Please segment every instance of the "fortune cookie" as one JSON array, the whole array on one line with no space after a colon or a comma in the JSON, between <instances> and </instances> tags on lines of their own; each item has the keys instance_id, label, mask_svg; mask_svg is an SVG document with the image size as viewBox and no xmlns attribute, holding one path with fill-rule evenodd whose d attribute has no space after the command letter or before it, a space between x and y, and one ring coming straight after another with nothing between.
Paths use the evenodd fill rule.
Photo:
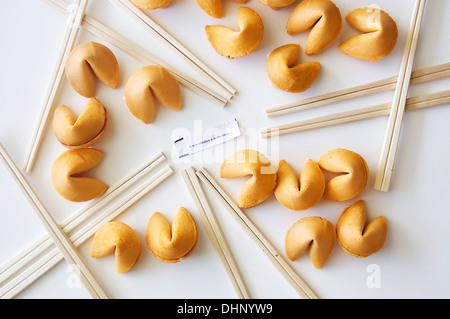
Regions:
<instances>
[{"instance_id":1,"label":"fortune cookie","mask_svg":"<svg viewBox=\"0 0 450 319\"><path fill-rule=\"evenodd\" d=\"M196 0L201 9L206 12L206 13L212 17L217 18L219 19L223 17L223 0ZM248 1L246 0L235 0L237 1L244 4Z\"/></svg>"},{"instance_id":2,"label":"fortune cookie","mask_svg":"<svg viewBox=\"0 0 450 319\"><path fill-rule=\"evenodd\" d=\"M98 140L104 133L107 123L107 114L106 110L100 102L94 98L91 98L86 105L81 113L78 117L67 106L63 105L58 106L55 110L52 125L54 133L59 142L66 147L71 149L88 147Z\"/></svg>"},{"instance_id":3,"label":"fortune cookie","mask_svg":"<svg viewBox=\"0 0 450 319\"><path fill-rule=\"evenodd\" d=\"M264 31L264 26L262 20L256 12L247 7L240 7L238 10L238 18L237 16L239 30L235 30L229 27L221 25L206 25L205 30L208 40L217 53L225 57L232 59L242 57L255 51L259 45L262 39Z\"/></svg>"},{"instance_id":4,"label":"fortune cookie","mask_svg":"<svg viewBox=\"0 0 450 319\"><path fill-rule=\"evenodd\" d=\"M149 65L141 68L134 72L128 80L126 85L124 94L126 103L130 111L133 115L144 123L149 124L153 122L155 111L155 99L160 103L165 106L178 112L181 108L182 99L180 86L176 78L166 68L155 65Z\"/></svg>"},{"instance_id":5,"label":"fortune cookie","mask_svg":"<svg viewBox=\"0 0 450 319\"><path fill-rule=\"evenodd\" d=\"M257 0L261 3L272 8L272 9L276 9L287 6L295 2L297 0Z\"/></svg>"},{"instance_id":6,"label":"fortune cookie","mask_svg":"<svg viewBox=\"0 0 450 319\"><path fill-rule=\"evenodd\" d=\"M65 73L69 83L76 92L85 97L94 97L95 93L96 82L95 77L96 77L104 84L114 89L118 88L119 78L119 66L116 57L110 49L100 43L94 42L89 42L76 46L69 54L65 66Z\"/></svg>"},{"instance_id":7,"label":"fortune cookie","mask_svg":"<svg viewBox=\"0 0 450 319\"><path fill-rule=\"evenodd\" d=\"M116 272L120 274L129 271L139 259L141 252L141 244L138 236L134 230L131 227L124 223L116 221L111 221L104 224L96 231L90 249L90 257L95 258L103 257L110 254L115 253Z\"/></svg>"},{"instance_id":8,"label":"fortune cookie","mask_svg":"<svg viewBox=\"0 0 450 319\"><path fill-rule=\"evenodd\" d=\"M381 250L386 240L387 234L387 222L384 216L379 216L366 224L366 207L364 201L360 200L345 209L339 218L336 226L338 242L345 252L356 257L367 257Z\"/></svg>"},{"instance_id":9,"label":"fortune cookie","mask_svg":"<svg viewBox=\"0 0 450 319\"><path fill-rule=\"evenodd\" d=\"M306 54L317 54L321 52L331 45L338 37L342 28L342 17L339 9L331 0L304 0L297 5L291 13L286 26L287 32L290 35L296 34L305 31L310 28L312 28L308 36L305 51Z\"/></svg>"},{"instance_id":10,"label":"fortune cookie","mask_svg":"<svg viewBox=\"0 0 450 319\"><path fill-rule=\"evenodd\" d=\"M305 210L313 206L319 202L324 192L325 186L325 180L322 172L318 164L311 160L308 160L303 167L299 178L298 180L297 175L290 165L284 160L280 160L279 167L277 173L277 184L274 191L275 198L284 206L295 211Z\"/></svg>"},{"instance_id":11,"label":"fortune cookie","mask_svg":"<svg viewBox=\"0 0 450 319\"><path fill-rule=\"evenodd\" d=\"M352 199L362 193L368 183L369 177L369 171L367 163L362 156L352 151L339 148L326 153L319 158L318 163L322 170L338 174L326 182L325 190L323 197L329 200L341 202Z\"/></svg>"},{"instance_id":12,"label":"fortune cookie","mask_svg":"<svg viewBox=\"0 0 450 319\"><path fill-rule=\"evenodd\" d=\"M155 212L150 218L147 225L146 238L147 245L152 254L160 260L169 263L175 263L180 261L180 258L187 258L192 252L197 242L198 233L196 224L192 216L184 207L180 207L175 216L172 225L171 225L161 213Z\"/></svg>"},{"instance_id":13,"label":"fortune cookie","mask_svg":"<svg viewBox=\"0 0 450 319\"><path fill-rule=\"evenodd\" d=\"M55 161L52 167L51 176L53 184L56 190L61 196L70 201L81 202L87 201L95 198L103 194L109 186L98 180L90 177L79 176L80 175L96 166L103 157L103 153L98 150L90 148L81 148L79 149L71 149L61 154Z\"/></svg>"},{"instance_id":14,"label":"fortune cookie","mask_svg":"<svg viewBox=\"0 0 450 319\"><path fill-rule=\"evenodd\" d=\"M347 14L346 19L349 24L358 30L365 33L350 38L339 45L339 48L343 53L356 58L375 62L389 55L395 47L398 36L398 31L395 21L385 12L377 8L368 7L366 8L359 8L354 10Z\"/></svg>"},{"instance_id":15,"label":"fortune cookie","mask_svg":"<svg viewBox=\"0 0 450 319\"><path fill-rule=\"evenodd\" d=\"M135 6L141 9L162 9L168 7L171 1L172 0L130 0Z\"/></svg>"},{"instance_id":16,"label":"fortune cookie","mask_svg":"<svg viewBox=\"0 0 450 319\"><path fill-rule=\"evenodd\" d=\"M293 261L297 259L309 248L310 258L315 268L321 268L328 259L334 247L336 234L333 226L331 222L323 218L315 216L309 216L301 219L294 223L288 231L285 238L285 250L288 258Z\"/></svg>"},{"instance_id":17,"label":"fortune cookie","mask_svg":"<svg viewBox=\"0 0 450 319\"><path fill-rule=\"evenodd\" d=\"M286 44L274 49L269 56L266 62L266 70L271 83L276 87L284 91L294 93L299 93L308 89L315 81L320 71L321 67L320 62L306 62L294 65L300 52L300 46L296 44Z\"/></svg>"},{"instance_id":18,"label":"fortune cookie","mask_svg":"<svg viewBox=\"0 0 450 319\"><path fill-rule=\"evenodd\" d=\"M242 150L236 152L223 162L220 169L220 178L238 178L250 176L243 186L240 192L238 206L241 208L249 208L258 205L267 199L274 191L277 181L277 174L275 169L264 155L257 151L253 150Z\"/></svg>"}]
</instances>

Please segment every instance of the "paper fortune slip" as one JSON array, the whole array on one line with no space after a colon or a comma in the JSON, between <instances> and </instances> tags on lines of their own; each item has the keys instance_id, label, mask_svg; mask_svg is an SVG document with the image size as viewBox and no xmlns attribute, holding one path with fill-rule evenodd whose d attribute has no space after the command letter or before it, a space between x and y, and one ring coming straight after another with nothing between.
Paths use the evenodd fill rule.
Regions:
<instances>
[{"instance_id":1,"label":"paper fortune slip","mask_svg":"<svg viewBox=\"0 0 450 319\"><path fill-rule=\"evenodd\" d=\"M236 118L223 122L204 130L201 126L202 121L195 121L194 132L184 132L173 140L179 159L185 157L206 149L226 142L239 136L241 133Z\"/></svg>"}]
</instances>

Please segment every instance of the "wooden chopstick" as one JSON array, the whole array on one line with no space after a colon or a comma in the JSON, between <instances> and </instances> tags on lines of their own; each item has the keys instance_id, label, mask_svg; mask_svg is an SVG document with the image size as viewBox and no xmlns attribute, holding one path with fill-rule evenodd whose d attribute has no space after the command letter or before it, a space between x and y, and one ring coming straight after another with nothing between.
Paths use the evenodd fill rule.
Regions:
<instances>
[{"instance_id":1,"label":"wooden chopstick","mask_svg":"<svg viewBox=\"0 0 450 319\"><path fill-rule=\"evenodd\" d=\"M54 248L51 238L47 235L40 238L27 248L10 260L7 264L3 265L0 271L0 298L11 298L21 291L60 260L62 257L58 250ZM161 151L149 158L151 159L123 178L113 186L111 186L103 196L96 201L94 201L62 222L60 226L77 247L80 242L80 236L84 236L84 240L92 234L92 230L88 231L85 228L70 236L70 232L82 226L84 221L95 214L98 216L102 209L123 193L146 175L155 170L156 166L162 162L165 158ZM116 216L126 208L125 204L130 205L150 190L146 185L151 184L152 188L157 185L173 171L167 165L165 168L152 176L134 192L123 197L122 202L115 202L112 207L108 211L107 215ZM90 225L93 225L93 221L90 221ZM54 262L50 261L54 258Z\"/></svg>"},{"instance_id":2,"label":"wooden chopstick","mask_svg":"<svg viewBox=\"0 0 450 319\"><path fill-rule=\"evenodd\" d=\"M153 189L163 181L173 174L173 170L170 166L166 165L157 173L146 180L131 193L130 198L122 199L111 208L103 212L88 224L78 231L73 235L75 238L74 243L78 245L94 234L97 229L103 224L117 217L122 212L133 204L151 190Z\"/></svg>"},{"instance_id":3,"label":"wooden chopstick","mask_svg":"<svg viewBox=\"0 0 450 319\"><path fill-rule=\"evenodd\" d=\"M82 229L73 234L70 238L76 247L80 245L84 242L104 223L115 218L154 188L174 172L169 166L166 166L139 187L132 194L127 194L124 198L117 202L100 216ZM24 271L19 273L3 287L0 290L1 291L0 298L12 298L45 273L60 261L63 257L57 249L52 246L47 248L44 255L37 256L37 258L33 260L31 265Z\"/></svg>"},{"instance_id":4,"label":"wooden chopstick","mask_svg":"<svg viewBox=\"0 0 450 319\"><path fill-rule=\"evenodd\" d=\"M232 281L234 287L239 298L244 299L249 299L251 298L244 281L242 278L233 256L224 237L218 222L212 209L199 182L197 175L192 167L188 167L180 172L185 182L191 196L200 214L202 222L207 232L227 271Z\"/></svg>"},{"instance_id":5,"label":"wooden chopstick","mask_svg":"<svg viewBox=\"0 0 450 319\"><path fill-rule=\"evenodd\" d=\"M87 219L94 215L114 199L121 195L125 191L132 186L134 182L152 170L166 158L161 152L158 152L151 156L150 159L133 171L128 174L117 183L109 187L105 193L100 197L92 201L87 205L63 221L60 226L66 234L70 234L71 231L82 224ZM53 241L47 233L37 240L26 249L12 258L0 268L0 283L2 288L0 288L0 298L6 286L5 282L9 280L19 272L23 267L35 259L47 249L53 246Z\"/></svg>"},{"instance_id":6,"label":"wooden chopstick","mask_svg":"<svg viewBox=\"0 0 450 319\"><path fill-rule=\"evenodd\" d=\"M32 171L37 154L37 152L41 144L44 130L47 125L49 115L51 112L55 98L59 89L64 73L64 66L68 55L72 49L76 40L77 36L84 14L87 4L87 0L75 0L71 8L72 9L67 20L67 26L56 62L44 100L35 130L32 137L31 143L27 152L23 169L23 171L28 173Z\"/></svg>"},{"instance_id":7,"label":"wooden chopstick","mask_svg":"<svg viewBox=\"0 0 450 319\"><path fill-rule=\"evenodd\" d=\"M44 102L44 105L38 118L37 124L29 147L26 156L23 171L29 173L33 168L42 139L53 105L54 100L58 91L64 72L64 68L65 60L73 47L80 25L94 34L103 38L146 64L158 64L168 69L183 85L221 105L225 105L229 99L219 93L188 76L181 73L144 50L104 25L92 18L83 14L88 0L77 0L78 2L83 1L80 6L73 5L68 18L66 31L57 61L56 66L51 78ZM67 9L71 7L63 0L40 0L60 12L67 13Z\"/></svg>"},{"instance_id":8,"label":"wooden chopstick","mask_svg":"<svg viewBox=\"0 0 450 319\"><path fill-rule=\"evenodd\" d=\"M188 88L223 106L228 102L228 99L219 93L186 75L182 73L166 63L158 59L147 51L138 46L99 22L88 16L86 16L82 25L85 29L102 38L134 57L145 64L157 64L167 69L176 77L179 82Z\"/></svg>"},{"instance_id":9,"label":"wooden chopstick","mask_svg":"<svg viewBox=\"0 0 450 319\"><path fill-rule=\"evenodd\" d=\"M352 122L365 119L373 118L390 114L391 102L355 110L341 112L300 121L282 125L261 129L260 132L261 137L266 138L274 136L298 132ZM450 90L445 91L418 96L413 97L406 99L406 111L410 111L450 103Z\"/></svg>"},{"instance_id":10,"label":"wooden chopstick","mask_svg":"<svg viewBox=\"0 0 450 319\"><path fill-rule=\"evenodd\" d=\"M400 70L392 104L385 139L380 157L379 163L375 178L375 182L374 189L382 191L388 191L393 172L393 168L395 160L402 123L413 64L421 25L425 6L425 0L416 0L405 50Z\"/></svg>"},{"instance_id":11,"label":"wooden chopstick","mask_svg":"<svg viewBox=\"0 0 450 319\"><path fill-rule=\"evenodd\" d=\"M117 183L109 188L98 200L87 206L87 208L80 211L63 221L61 225L66 232L70 234L71 231L83 223L87 219L95 214L99 211L106 205L132 186L138 180L150 172L151 172L161 163L166 159L163 153L158 152L153 155L144 164L139 166L135 170L128 174Z\"/></svg>"},{"instance_id":12,"label":"wooden chopstick","mask_svg":"<svg viewBox=\"0 0 450 319\"><path fill-rule=\"evenodd\" d=\"M95 218L91 220L81 228L70 236L70 239L76 248L83 243L94 234L97 229L103 224L117 217L127 209L171 175L174 171L167 165L148 178L132 191L113 203L107 210L100 211ZM21 267L17 264L14 264L16 267L14 275L9 278L2 286L0 293L0 298L10 298L16 295L58 263L63 257L57 248L45 241L45 247L37 246L41 250L39 254L25 264L26 267Z\"/></svg>"},{"instance_id":13,"label":"wooden chopstick","mask_svg":"<svg viewBox=\"0 0 450 319\"><path fill-rule=\"evenodd\" d=\"M177 40L155 22L143 11L127 0L109 0L111 1L121 8L137 21L141 23L146 27L154 34L158 36L173 48L177 52L181 54L190 64L195 69L218 85L226 98L230 99L237 91L227 83L200 60L195 56Z\"/></svg>"},{"instance_id":14,"label":"wooden chopstick","mask_svg":"<svg viewBox=\"0 0 450 319\"><path fill-rule=\"evenodd\" d=\"M70 265L76 268L76 273L79 273L80 279L92 297L100 299L109 299L108 295L97 281L77 251L75 247L66 234L55 221L36 194L15 164L9 156L1 144L0 145L0 152L1 158L12 175L40 218L59 250Z\"/></svg>"},{"instance_id":15,"label":"wooden chopstick","mask_svg":"<svg viewBox=\"0 0 450 319\"><path fill-rule=\"evenodd\" d=\"M119 215L158 185L168 177L173 174L173 170L168 166L166 166L146 181L134 191L116 203L101 215L87 225L82 229L73 234L70 238L76 247L80 246L84 242L95 233L96 230L103 224L113 219ZM7 294L17 294L59 262L62 258L62 256L57 249L55 249L48 251L46 255L34 262L31 268L32 273L28 273L28 277L25 273L21 273L17 280L17 284Z\"/></svg>"},{"instance_id":16,"label":"wooden chopstick","mask_svg":"<svg viewBox=\"0 0 450 319\"><path fill-rule=\"evenodd\" d=\"M310 109L359 97L391 90L396 87L398 76L394 76L385 79L346 89L332 92L295 102L271 108L266 109L266 115L269 117L273 117L291 113L294 112ZM450 76L450 62L414 71L411 73L411 84L418 84Z\"/></svg>"},{"instance_id":17,"label":"wooden chopstick","mask_svg":"<svg viewBox=\"0 0 450 319\"><path fill-rule=\"evenodd\" d=\"M83 21L81 25L84 29L101 38L125 52L145 64L154 64L159 65L169 70L177 79L181 84L220 105L225 105L228 101L228 99L212 89L197 81L157 58L147 51L130 41L113 30L85 13ZM66 13L68 5L64 0L40 0L61 13Z\"/></svg>"},{"instance_id":18,"label":"wooden chopstick","mask_svg":"<svg viewBox=\"0 0 450 319\"><path fill-rule=\"evenodd\" d=\"M285 260L282 256L256 226L226 193L205 169L205 167L197 171L197 175L204 184L211 190L224 202L225 206L247 232L257 243L284 277L303 298L314 299L318 299L318 297L304 281L300 277Z\"/></svg>"}]
</instances>

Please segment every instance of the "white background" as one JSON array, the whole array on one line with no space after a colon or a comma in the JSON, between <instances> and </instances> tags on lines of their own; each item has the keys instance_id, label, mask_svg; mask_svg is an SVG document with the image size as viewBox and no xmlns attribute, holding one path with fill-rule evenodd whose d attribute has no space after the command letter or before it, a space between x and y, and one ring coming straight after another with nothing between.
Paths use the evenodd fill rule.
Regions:
<instances>
[{"instance_id":1,"label":"white background","mask_svg":"<svg viewBox=\"0 0 450 319\"><path fill-rule=\"evenodd\" d=\"M393 91L276 118L266 118L266 108L396 75L400 67L414 0L378 1L335 0L343 16L355 8L375 3L394 17L399 29L398 43L390 56L376 63L357 60L341 53L336 46L357 32L344 21L343 29L337 41L325 51L315 56L305 56L304 49L308 32L289 37L285 31L285 24L295 4L275 11L254 0L247 4L261 16L265 27L263 40L255 53L232 61L217 54L206 39L204 25L221 24L236 28L238 2L224 0L224 17L216 20L203 12L194 1L173 0L168 8L148 12L151 17L234 87L238 94L223 108L182 86L183 104L180 113L158 106L154 123L145 125L131 115L122 99L127 77L143 65L133 57L82 29L76 44L93 40L107 45L117 57L121 70L120 87L113 90L99 83L96 96L107 108L110 118L107 133L93 146L105 153L104 159L89 174L111 185L142 163L157 151L162 151L175 171L174 175L117 218L136 230L143 244L142 257L130 272L116 275L113 255L98 260L89 257L91 238L79 247L79 252L99 281L112 298L237 298L231 283L201 223L199 215L179 174L186 166L205 167L217 177L221 162L237 148L250 147L264 151L276 167L281 159L287 160L299 173L307 159L317 160L323 153L336 148L346 148L361 154L369 165L371 176L368 187L357 199L341 203L329 202L323 199L314 207L302 212L293 212L280 205L273 196L258 206L245 211L284 256L284 238L287 230L297 219L312 215L325 217L335 224L343 209L358 199L366 200L369 220L382 214L387 218L389 229L386 244L381 251L367 258L356 258L346 254L337 243L326 264L320 269L314 268L307 254L290 263L320 298L450 298L450 259L449 164L450 106L446 105L410 112L405 116L391 186L387 193L373 190L374 178L386 130L388 116L282 136L272 141L257 138L260 128L344 110L369 106L392 101ZM22 167L64 32L66 17L37 0L0 0L0 141L18 166ZM209 197L253 298L295 298L299 297L251 238L214 197ZM0 264L7 261L45 233L44 227L4 167L0 164ZM190 258L175 264L166 264L153 257L145 245L145 232L148 219L154 211L159 211L170 220L181 205L193 214L199 229L199 242ZM272 87L265 71L265 59L273 49L288 42L302 45L299 61L320 61L322 69L314 85L305 93L291 94ZM205 80L163 43L117 7L105 0L90 1L86 13L107 25L166 62L201 81ZM418 69L448 62L450 58L450 2L446 0L428 0L414 65ZM171 136L178 128L193 129L195 120L202 120L203 129L235 117L245 133L236 140L181 162L174 157ZM53 162L65 149L58 143L51 129L47 127L34 169L26 176L54 218L60 222L87 204L66 202L53 188L49 173ZM91 298L84 287L71 287L67 263L62 261L20 293L15 298ZM77 94L64 79L54 105L65 104L78 113L88 100ZM441 91L449 88L449 79L410 87L409 96ZM244 179L218 181L236 200ZM379 270L380 287L371 288L367 284L371 264Z\"/></svg>"}]
</instances>

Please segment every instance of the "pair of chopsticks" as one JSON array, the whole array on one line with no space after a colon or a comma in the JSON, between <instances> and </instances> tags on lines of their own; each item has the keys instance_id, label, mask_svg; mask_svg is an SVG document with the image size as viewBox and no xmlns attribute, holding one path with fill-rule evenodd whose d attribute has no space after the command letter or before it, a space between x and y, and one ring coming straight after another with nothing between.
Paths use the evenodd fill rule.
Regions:
<instances>
[{"instance_id":1,"label":"pair of chopsticks","mask_svg":"<svg viewBox=\"0 0 450 319\"><path fill-rule=\"evenodd\" d=\"M282 256L271 243L245 214L219 185L207 171L204 167L196 172L197 177L202 181L204 185L221 199L225 206L239 223L255 241L266 254L267 256L285 278L293 287L298 294L304 298L313 299L318 299L318 297L285 260ZM196 194L201 194L200 188L197 188ZM192 176L190 180L195 180ZM220 243L224 246L224 241ZM193 176L192 170L190 175Z\"/></svg>"},{"instance_id":2,"label":"pair of chopsticks","mask_svg":"<svg viewBox=\"0 0 450 319\"><path fill-rule=\"evenodd\" d=\"M108 296L86 265L73 244L66 234L56 222L36 194L15 164L1 144L0 146L0 157L33 207L38 216L46 228L49 234L69 265L76 268L76 273L80 275L80 280L84 285L93 298L102 299L108 299Z\"/></svg>"},{"instance_id":3,"label":"pair of chopsticks","mask_svg":"<svg viewBox=\"0 0 450 319\"><path fill-rule=\"evenodd\" d=\"M403 116L407 108L407 95L410 83L419 83L449 76L449 63L443 65L412 73L412 68L425 6L425 0L416 0L414 8L404 53L398 77L370 83L366 85L327 94L298 103L293 103L284 105L266 110L267 116L274 116L289 113L301 109L307 109L356 97L388 90L395 84L394 98L389 108L389 116L388 125L376 175L374 189L387 192L392 177L395 158L399 140ZM260 132L262 137L267 137L301 131L306 129L336 124L386 114L377 106L375 107L352 112L346 112L300 122L264 129ZM440 102L446 103L445 97L437 98L429 96L432 100L427 105L435 105ZM443 96L447 92L441 92ZM413 76L417 81L412 80ZM421 96L415 99L422 99Z\"/></svg>"},{"instance_id":4,"label":"pair of chopsticks","mask_svg":"<svg viewBox=\"0 0 450 319\"><path fill-rule=\"evenodd\" d=\"M374 189L382 191L388 191L393 172L393 168L397 151L406 101L417 44L425 6L425 0L416 0L404 54L395 91L388 122L388 125L376 175Z\"/></svg>"},{"instance_id":5,"label":"pair of chopsticks","mask_svg":"<svg viewBox=\"0 0 450 319\"><path fill-rule=\"evenodd\" d=\"M165 161L165 156L159 151L142 165L113 185L100 197L62 222L60 226L68 236L76 248L94 234L101 225L115 218L174 173L168 164L153 174L159 164ZM62 255L54 244L48 233L40 238L13 258L0 268L0 298L12 298L58 263L62 259ZM150 174L141 184L131 191L122 196L132 185Z\"/></svg>"},{"instance_id":6,"label":"pair of chopsticks","mask_svg":"<svg viewBox=\"0 0 450 319\"><path fill-rule=\"evenodd\" d=\"M318 107L333 103L337 103L346 100L372 94L388 91L397 87L398 80L402 81L403 76L400 72L399 75L346 89L336 91L328 93L302 100L265 109L266 116L273 117L288 114L294 112ZM417 84L430 81L448 76L450 68L450 63L443 64L415 71L409 74L410 84ZM411 44L413 39L412 35L415 31L414 50L417 43L418 28L416 32L414 29L416 19L422 19L424 3L420 3L420 12L418 9L419 3L416 4L412 22L410 28L410 35L405 48L405 54L411 51ZM406 66L404 57L402 64L402 69ZM412 66L412 59L409 64L409 70ZM445 76L441 75L443 71L447 74ZM420 28L420 24L416 27Z\"/></svg>"},{"instance_id":7,"label":"pair of chopsticks","mask_svg":"<svg viewBox=\"0 0 450 319\"><path fill-rule=\"evenodd\" d=\"M74 45L79 28L81 27L102 38L134 57L145 64L156 64L164 67L170 71L177 79L181 84L220 105L225 105L230 98L230 94L224 96L223 94L207 86L180 72L166 63L158 59L147 51L136 45L110 28L84 13L87 0L78 0L71 6L64 0L40 0L44 3L58 11L65 14L69 13L66 30L60 50L44 101L30 145L26 155L23 171L29 173L33 168L39 147L40 147L44 131L51 113L52 107L64 74L64 67L67 56L70 52ZM82 1L81 5L77 6L79 1Z\"/></svg>"},{"instance_id":8,"label":"pair of chopsticks","mask_svg":"<svg viewBox=\"0 0 450 319\"><path fill-rule=\"evenodd\" d=\"M194 91L219 104L224 105L227 101L221 98L219 94L212 89L182 73L166 63L160 60L147 51L133 43L110 28L90 16L85 14L81 25L84 29L101 38L137 59L145 64L156 64L164 67L170 71L177 79L181 84ZM67 4L65 0L40 0L49 6L64 14L68 12L69 5Z\"/></svg>"},{"instance_id":9,"label":"pair of chopsticks","mask_svg":"<svg viewBox=\"0 0 450 319\"><path fill-rule=\"evenodd\" d=\"M266 109L266 115L269 117L273 117L323 106L334 103L336 103L355 98L387 91L392 90L396 87L398 76L394 76L388 78L354 87L336 91L303 100ZM450 63L445 63L439 65L413 71L411 75L410 85L425 83L450 76Z\"/></svg>"},{"instance_id":10,"label":"pair of chopsticks","mask_svg":"<svg viewBox=\"0 0 450 319\"><path fill-rule=\"evenodd\" d=\"M227 83L193 54L177 40L154 21L142 10L138 8L128 0L109 0L122 9L138 22L142 24L146 28L155 35L159 37L184 58L192 67L209 80L220 88L222 97L224 101L229 100L237 91Z\"/></svg>"},{"instance_id":11,"label":"pair of chopsticks","mask_svg":"<svg viewBox=\"0 0 450 319\"><path fill-rule=\"evenodd\" d=\"M262 138L268 138L274 136L287 134L296 132L300 132L318 128L327 127L366 119L389 115L391 111L391 107L392 103L386 103L377 105L356 110L341 112L286 124L268 128L261 129L260 133ZM411 111L450 103L450 90L412 97L406 100L406 111Z\"/></svg>"},{"instance_id":12,"label":"pair of chopsticks","mask_svg":"<svg viewBox=\"0 0 450 319\"><path fill-rule=\"evenodd\" d=\"M37 152L40 146L44 129L45 129L54 101L63 78L65 61L73 47L77 37L79 29L83 19L88 0L75 0L71 7L67 22L66 28L61 46L56 60L56 64L52 74L51 78L45 97L43 105L38 120L37 125L33 134L32 142L27 152L25 162L23 169L26 172L30 172L34 164Z\"/></svg>"},{"instance_id":13,"label":"pair of chopsticks","mask_svg":"<svg viewBox=\"0 0 450 319\"><path fill-rule=\"evenodd\" d=\"M182 176L188 189L190 194L194 201L197 208L201 215L200 216L207 233L220 257L232 281L234 287L239 298L244 299L250 299L250 295L247 289L244 281L241 276L238 268L221 230L219 224L202 188L200 184L197 176L193 168L190 167L181 171Z\"/></svg>"}]
</instances>

